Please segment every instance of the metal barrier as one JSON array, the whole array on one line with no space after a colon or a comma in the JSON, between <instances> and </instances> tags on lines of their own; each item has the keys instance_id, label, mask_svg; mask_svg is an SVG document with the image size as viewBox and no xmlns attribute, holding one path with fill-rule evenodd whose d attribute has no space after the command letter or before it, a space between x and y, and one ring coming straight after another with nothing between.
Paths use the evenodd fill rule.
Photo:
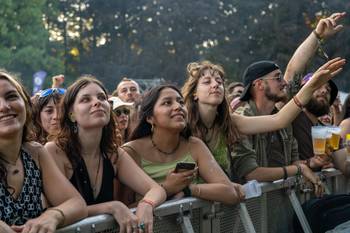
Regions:
<instances>
[{"instance_id":1,"label":"metal barrier","mask_svg":"<svg viewBox=\"0 0 350 233\"><path fill-rule=\"evenodd\" d=\"M189 233L196 232L200 233L235 232L247 232L252 233L259 232L263 233L284 232L293 232L293 215L296 214L305 232L311 232L310 228L302 211L301 204L312 197L312 191L305 186L303 181L299 181L294 177L290 177L285 181L281 180L270 183L262 183L262 191L263 193L261 197L249 199L244 202L234 206L229 206L214 202L209 202L194 198L189 198L173 201L169 201L156 208L154 212L154 232ZM57 233L76 233L80 232L95 233L109 233L118 232L118 227L113 218L109 215L100 215L98 216L90 217L64 228L57 230ZM346 193L349 188L347 180L339 171L333 169L319 173L319 175L326 185L328 192L333 193Z\"/></svg>"}]
</instances>

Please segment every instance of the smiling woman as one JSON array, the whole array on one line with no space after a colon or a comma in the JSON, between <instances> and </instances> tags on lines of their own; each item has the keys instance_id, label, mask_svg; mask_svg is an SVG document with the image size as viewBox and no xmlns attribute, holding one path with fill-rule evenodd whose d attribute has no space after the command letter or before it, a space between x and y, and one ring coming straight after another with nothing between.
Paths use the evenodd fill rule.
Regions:
<instances>
[{"instance_id":1,"label":"smiling woman","mask_svg":"<svg viewBox=\"0 0 350 233\"><path fill-rule=\"evenodd\" d=\"M66 225L78 220L86 216L86 205L81 197L60 172L52 159L43 146L37 143L29 142L28 138L31 120L29 96L25 92L22 86L7 72L0 71L0 194L0 232L46 232L53 233L58 226ZM53 207L45 211L41 201L41 196L42 192ZM57 197L57 189L63 192Z\"/></svg>"},{"instance_id":2,"label":"smiling woman","mask_svg":"<svg viewBox=\"0 0 350 233\"><path fill-rule=\"evenodd\" d=\"M171 85L163 85L152 88L143 98L141 106L141 111L140 121L131 136L132 141L122 146L130 154L143 170L162 186L166 191L169 198L177 198L185 196L191 196L231 204L241 201L244 197L243 191L241 186L230 182L228 178L220 168L210 152L202 141L195 137L191 137L189 129L187 126L187 117L188 111L184 104L184 100L180 91L175 87ZM218 92L213 94L213 101L223 96ZM174 169L181 165L187 168L179 170ZM196 166L185 166L189 163ZM197 174L201 179L197 179Z\"/></svg>"}]
</instances>

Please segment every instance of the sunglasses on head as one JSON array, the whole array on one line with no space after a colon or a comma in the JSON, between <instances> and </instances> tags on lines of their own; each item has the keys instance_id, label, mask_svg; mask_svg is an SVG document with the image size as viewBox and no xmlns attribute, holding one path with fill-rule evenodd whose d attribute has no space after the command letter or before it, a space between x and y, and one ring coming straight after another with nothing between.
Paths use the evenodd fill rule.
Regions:
<instances>
[{"instance_id":1,"label":"sunglasses on head","mask_svg":"<svg viewBox=\"0 0 350 233\"><path fill-rule=\"evenodd\" d=\"M55 93L62 95L64 95L66 91L66 89L60 88L48 88L50 89L46 89L42 91L41 91L39 96L40 98L45 97L51 95Z\"/></svg>"},{"instance_id":2,"label":"sunglasses on head","mask_svg":"<svg viewBox=\"0 0 350 233\"><path fill-rule=\"evenodd\" d=\"M114 110L114 112L118 117L122 115L121 114L129 115L130 114L130 110L125 108L121 109Z\"/></svg>"}]
</instances>

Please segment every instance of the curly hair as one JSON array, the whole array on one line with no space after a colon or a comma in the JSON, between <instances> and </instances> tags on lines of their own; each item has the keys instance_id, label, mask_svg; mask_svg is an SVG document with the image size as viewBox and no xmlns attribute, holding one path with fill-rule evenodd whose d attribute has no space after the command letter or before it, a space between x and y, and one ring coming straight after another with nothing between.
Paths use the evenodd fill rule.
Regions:
<instances>
[{"instance_id":1,"label":"curly hair","mask_svg":"<svg viewBox=\"0 0 350 233\"><path fill-rule=\"evenodd\" d=\"M199 79L203 76L204 72L208 69L218 73L224 82L225 79L225 73L223 67L217 64L214 64L209 61L202 61L200 62L195 62L188 64L187 69L187 79L182 89L182 93L184 97L185 104L188 110L189 125L192 132L195 136L200 138L204 141L205 137L208 133L208 129L204 124L200 116L198 108L198 103L194 99L194 93L196 93L196 89L198 84ZM231 118L230 115L229 105L225 95L223 100L221 104L220 103L217 109L217 113L213 126L223 133L225 137L225 141L227 145L232 146L237 139L236 135L237 135L238 130Z\"/></svg>"},{"instance_id":2,"label":"curly hair","mask_svg":"<svg viewBox=\"0 0 350 233\"><path fill-rule=\"evenodd\" d=\"M90 75L83 75L69 87L64 95L63 99L60 104L60 130L55 139L56 144L65 152L74 169L78 166L82 159L81 154L81 143L78 134L73 131L74 123L70 119L69 115L78 93L82 89L91 83L96 84L102 89L107 97L107 92L102 83L94 77ZM108 155L118 152L117 151L118 146L117 141L116 134L114 117L112 115L112 111L110 111L110 120L107 125L104 126L102 130L102 137L100 143L100 149L103 154Z\"/></svg>"},{"instance_id":3,"label":"curly hair","mask_svg":"<svg viewBox=\"0 0 350 233\"><path fill-rule=\"evenodd\" d=\"M32 114L31 116L32 108L30 98L22 84L17 80L16 76L4 70L0 70L0 80L5 80L9 82L12 86L14 86L17 91L22 99L23 99L25 106L26 120L23 129L22 136L22 140L21 138L22 143L30 141L32 136L31 132L32 126L31 121L32 123ZM0 159L0 181L6 186L4 187L8 187L7 178L7 171L4 163Z\"/></svg>"}]
</instances>

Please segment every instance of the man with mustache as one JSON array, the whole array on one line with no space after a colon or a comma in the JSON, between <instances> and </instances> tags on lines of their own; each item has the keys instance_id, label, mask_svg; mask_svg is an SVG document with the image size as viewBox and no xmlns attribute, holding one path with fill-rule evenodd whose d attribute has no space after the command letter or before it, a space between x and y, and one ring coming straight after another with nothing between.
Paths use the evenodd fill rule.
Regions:
<instances>
[{"instance_id":1,"label":"man with mustache","mask_svg":"<svg viewBox=\"0 0 350 233\"><path fill-rule=\"evenodd\" d=\"M307 105L305 105L304 110L299 115L292 123L293 127L293 133L298 142L299 155L301 159L305 160L309 167L314 168L312 169L322 166L333 166L327 161L327 157L314 156L312 143L311 130L312 126L323 125L323 123L317 118L329 113L330 107L336 98L338 93L338 89L334 82L330 80L327 84L325 84L320 88L314 92L313 96ZM311 79L312 74L310 73L302 79L301 86Z\"/></svg>"}]
</instances>

